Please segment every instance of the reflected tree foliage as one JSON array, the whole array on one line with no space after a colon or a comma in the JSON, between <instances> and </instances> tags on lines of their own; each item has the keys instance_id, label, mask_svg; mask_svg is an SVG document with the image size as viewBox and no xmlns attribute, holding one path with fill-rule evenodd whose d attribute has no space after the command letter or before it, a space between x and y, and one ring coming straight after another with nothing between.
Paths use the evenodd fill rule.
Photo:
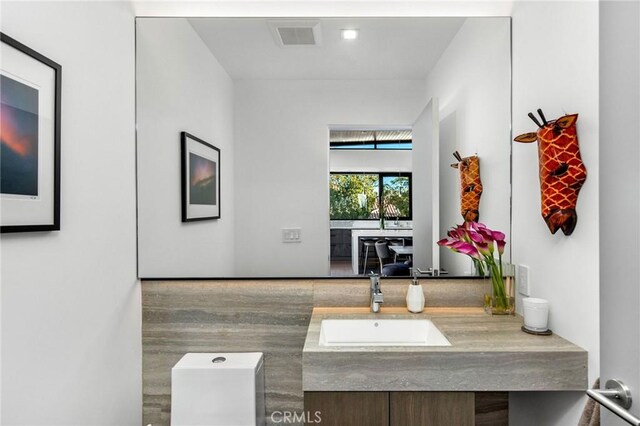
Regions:
<instances>
[{"instance_id":1,"label":"reflected tree foliage","mask_svg":"<svg viewBox=\"0 0 640 426\"><path fill-rule=\"evenodd\" d=\"M379 178L377 174L332 174L330 177L330 218L333 220L346 220L369 219L371 212L375 209L377 205L379 186Z\"/></svg>"}]
</instances>

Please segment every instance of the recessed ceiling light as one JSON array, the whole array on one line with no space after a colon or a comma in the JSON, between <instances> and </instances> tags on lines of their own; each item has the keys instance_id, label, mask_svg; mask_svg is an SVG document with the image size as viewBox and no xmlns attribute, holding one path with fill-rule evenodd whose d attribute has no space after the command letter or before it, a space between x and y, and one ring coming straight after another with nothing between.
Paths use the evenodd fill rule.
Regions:
<instances>
[{"instance_id":1,"label":"recessed ceiling light","mask_svg":"<svg viewBox=\"0 0 640 426\"><path fill-rule=\"evenodd\" d=\"M357 29L342 29L341 32L341 38L344 40L353 40L357 39L359 34L359 30Z\"/></svg>"}]
</instances>

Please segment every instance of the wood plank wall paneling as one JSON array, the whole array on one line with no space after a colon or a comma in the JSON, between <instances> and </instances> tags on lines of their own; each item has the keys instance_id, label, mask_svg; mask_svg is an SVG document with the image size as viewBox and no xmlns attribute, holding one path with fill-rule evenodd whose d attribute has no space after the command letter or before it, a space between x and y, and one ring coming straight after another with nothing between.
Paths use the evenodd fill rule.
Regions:
<instances>
[{"instance_id":1,"label":"wood plank wall paneling","mask_svg":"<svg viewBox=\"0 0 640 426\"><path fill-rule=\"evenodd\" d=\"M302 351L313 306L368 306L369 280L347 279L342 280L269 280L144 281L142 285L143 403L143 425L165 426L170 424L171 383L170 376L172 366L187 352L239 352L256 351L265 353L265 377L267 418L274 410L302 412L303 408L302 377ZM482 306L483 294L489 291L489 284L483 280L451 280L431 279L422 281L428 306ZM405 306L404 299L409 280L383 280L381 285L385 300L385 306Z\"/></svg>"}]
</instances>

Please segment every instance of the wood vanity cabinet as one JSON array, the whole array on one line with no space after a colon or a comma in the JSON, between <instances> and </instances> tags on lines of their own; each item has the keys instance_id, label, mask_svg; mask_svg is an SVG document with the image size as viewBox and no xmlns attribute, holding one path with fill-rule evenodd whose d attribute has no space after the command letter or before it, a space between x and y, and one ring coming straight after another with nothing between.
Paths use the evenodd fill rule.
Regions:
<instances>
[{"instance_id":1,"label":"wood vanity cabinet","mask_svg":"<svg viewBox=\"0 0 640 426\"><path fill-rule=\"evenodd\" d=\"M389 426L389 392L304 392L304 399L305 413L309 413L306 425L312 425L315 418L314 414L318 411L321 419L320 426Z\"/></svg>"},{"instance_id":2,"label":"wood vanity cabinet","mask_svg":"<svg viewBox=\"0 0 640 426\"><path fill-rule=\"evenodd\" d=\"M315 412L320 412L321 426L490 426L508 425L508 392L503 392L305 392L304 397L305 412L310 414L309 418L313 421ZM307 425L317 424L308 420Z\"/></svg>"}]
</instances>

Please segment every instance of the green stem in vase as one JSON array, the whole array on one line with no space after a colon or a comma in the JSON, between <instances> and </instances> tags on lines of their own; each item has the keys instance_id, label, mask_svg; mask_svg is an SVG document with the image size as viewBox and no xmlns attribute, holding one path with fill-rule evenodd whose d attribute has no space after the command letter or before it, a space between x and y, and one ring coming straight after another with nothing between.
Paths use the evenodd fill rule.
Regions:
<instances>
[{"instance_id":1,"label":"green stem in vase","mask_svg":"<svg viewBox=\"0 0 640 426\"><path fill-rule=\"evenodd\" d=\"M478 259L472 258L473 261L476 268L476 269L478 276L485 276L485 272L484 268L483 263L482 261Z\"/></svg>"},{"instance_id":2,"label":"green stem in vase","mask_svg":"<svg viewBox=\"0 0 640 426\"><path fill-rule=\"evenodd\" d=\"M493 291L496 302L497 308L502 309L506 309L508 305L502 272L502 262L500 262L500 266L498 266L492 256L486 256L486 263L490 270Z\"/></svg>"}]
</instances>

